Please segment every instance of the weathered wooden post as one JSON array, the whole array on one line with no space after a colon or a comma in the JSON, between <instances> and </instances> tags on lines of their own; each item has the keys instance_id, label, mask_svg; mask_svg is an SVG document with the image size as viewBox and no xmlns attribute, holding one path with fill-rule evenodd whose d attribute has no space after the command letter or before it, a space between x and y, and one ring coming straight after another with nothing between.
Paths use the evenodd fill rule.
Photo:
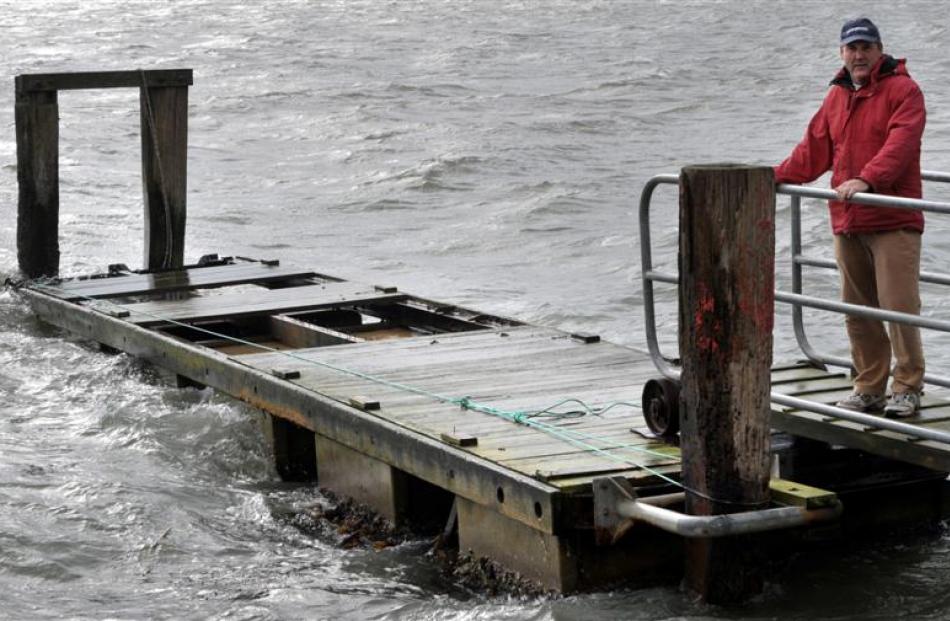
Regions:
<instances>
[{"instance_id":1,"label":"weathered wooden post","mask_svg":"<svg viewBox=\"0 0 950 621\"><path fill-rule=\"evenodd\" d=\"M140 88L143 186L145 213L145 232L144 261L147 269L180 268L183 264L186 215L187 163L187 118L188 86L157 87L146 84Z\"/></svg>"},{"instance_id":2,"label":"weathered wooden post","mask_svg":"<svg viewBox=\"0 0 950 621\"><path fill-rule=\"evenodd\" d=\"M20 77L16 77L15 116L17 147L17 170L19 190L17 231L18 260L21 271L29 278L57 275L59 266L58 223L59 217L58 138L58 99L56 91L33 91L28 89Z\"/></svg>"},{"instance_id":3,"label":"weathered wooden post","mask_svg":"<svg viewBox=\"0 0 950 621\"><path fill-rule=\"evenodd\" d=\"M696 515L716 515L763 508L768 503L769 459L770 375L774 313L774 180L771 168L724 164L683 168L680 178L679 311L682 370L681 407L681 443L683 459L683 481L687 489L687 512ZM754 545L747 538L689 539L686 550L686 584L706 601L720 605L740 601L761 590L762 583Z\"/></svg>"},{"instance_id":4,"label":"weathered wooden post","mask_svg":"<svg viewBox=\"0 0 950 621\"><path fill-rule=\"evenodd\" d=\"M192 83L192 72L189 68L176 70L89 72L50 74L24 74L16 77L16 101L15 105L19 195L17 240L20 270L29 278L57 275L59 264L58 90L66 90L136 87L140 88L143 181L145 205L145 264L148 269L176 268L183 266L186 211L187 115L188 88Z\"/></svg>"}]
</instances>

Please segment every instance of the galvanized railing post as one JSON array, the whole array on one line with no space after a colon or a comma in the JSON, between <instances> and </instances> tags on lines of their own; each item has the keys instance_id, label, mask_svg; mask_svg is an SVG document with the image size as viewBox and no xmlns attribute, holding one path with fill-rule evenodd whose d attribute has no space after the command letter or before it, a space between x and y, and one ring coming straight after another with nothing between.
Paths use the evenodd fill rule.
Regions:
<instances>
[{"instance_id":1,"label":"galvanized railing post","mask_svg":"<svg viewBox=\"0 0 950 621\"><path fill-rule=\"evenodd\" d=\"M679 371L665 359L660 351L656 329L655 304L653 285L654 276L652 261L652 243L650 233L650 224L649 211L653 193L656 187L662 183L673 183L678 184L679 180L677 175L658 175L648 180L642 191L639 206L639 219L641 243L641 263L645 328L648 350L656 368L665 376L672 379L679 379Z\"/></svg>"},{"instance_id":2,"label":"galvanized railing post","mask_svg":"<svg viewBox=\"0 0 950 621\"><path fill-rule=\"evenodd\" d=\"M790 197L791 227L792 289L794 294L803 294L803 272L800 260L802 256L801 221L801 198L797 196ZM821 364L820 356L812 347L807 338L804 325L804 315L802 306L793 303L792 310L793 327L797 342L803 353L809 361Z\"/></svg>"},{"instance_id":3,"label":"galvanized railing post","mask_svg":"<svg viewBox=\"0 0 950 621\"><path fill-rule=\"evenodd\" d=\"M810 258L803 256L801 228L801 198L836 199L835 191L802 186L781 184L776 187L776 192L790 196L792 216L791 228L792 278L792 292L776 291L774 300L792 305L794 331L799 347L810 362L851 368L851 359L818 353L811 345L805 332L803 308L807 307L840 313L874 318L883 321L904 323L938 331L950 333L950 321L827 300L803 294L803 266L837 269L835 261ZM649 212L654 189L661 184L678 184L678 175L656 175L648 181L641 194L639 209L643 294L646 338L650 356L660 373L669 379L680 379L680 370L670 359L663 356L658 343L655 312L654 281L677 284L679 275L656 271L653 267ZM772 393L772 401L778 404L812 411L933 441L950 444L950 433L922 429L913 425L860 414L834 407L799 399L778 393ZM922 211L950 215L950 203L865 193L858 193L851 200L856 203ZM919 281L933 284L950 285L950 275L921 271ZM922 176L926 181L950 183L950 173L923 171ZM950 387L950 377L925 374L925 384Z\"/></svg>"}]
</instances>

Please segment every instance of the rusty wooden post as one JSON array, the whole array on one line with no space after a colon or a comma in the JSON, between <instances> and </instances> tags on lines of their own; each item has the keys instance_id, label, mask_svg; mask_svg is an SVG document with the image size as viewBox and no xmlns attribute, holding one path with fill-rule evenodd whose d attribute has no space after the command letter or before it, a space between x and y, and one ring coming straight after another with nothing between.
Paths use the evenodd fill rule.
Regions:
<instances>
[{"instance_id":1,"label":"rusty wooden post","mask_svg":"<svg viewBox=\"0 0 950 621\"><path fill-rule=\"evenodd\" d=\"M59 213L58 142L58 100L56 91L31 91L25 88L22 79L16 78L15 116L17 147L17 171L19 190L17 230L18 260L20 269L27 277L56 276L59 266L58 223Z\"/></svg>"},{"instance_id":2,"label":"rusty wooden post","mask_svg":"<svg viewBox=\"0 0 950 621\"><path fill-rule=\"evenodd\" d=\"M724 164L683 168L680 178L679 309L681 357L683 361L681 399L683 481L687 489L687 512L696 515L716 515L760 508L768 504L769 460L770 374L774 312L774 180L771 168ZM740 601L762 590L762 581L753 546L747 537L714 540L700 539L687 541L686 584L708 602L722 604Z\"/></svg>"},{"instance_id":3,"label":"rusty wooden post","mask_svg":"<svg viewBox=\"0 0 950 621\"><path fill-rule=\"evenodd\" d=\"M144 262L148 269L178 268L183 265L186 216L187 126L188 86L149 86L146 81L140 90L143 186L145 213L145 231Z\"/></svg>"}]
</instances>

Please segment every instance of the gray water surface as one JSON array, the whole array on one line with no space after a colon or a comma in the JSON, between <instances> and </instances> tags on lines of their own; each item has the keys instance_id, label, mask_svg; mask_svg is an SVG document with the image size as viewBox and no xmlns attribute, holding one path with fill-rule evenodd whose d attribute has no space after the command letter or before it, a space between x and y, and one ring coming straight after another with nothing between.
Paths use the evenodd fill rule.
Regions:
<instances>
[{"instance_id":1,"label":"gray water surface","mask_svg":"<svg viewBox=\"0 0 950 621\"><path fill-rule=\"evenodd\" d=\"M838 65L835 42L842 18L864 12L879 23L888 52L905 57L928 98L924 168L950 171L950 58L945 54L946 8L939 2L716 2L428 0L144 1L0 0L0 68L8 81L0 96L0 277L15 276L16 169L12 77L20 73L189 67L196 73L191 91L187 258L213 253L274 258L347 278L379 284L544 325L593 332L626 345L644 346L636 204L645 179L691 163L725 161L775 164L799 138ZM35 321L19 298L5 289L0 303L0 618L437 619L949 619L950 536L931 533L796 561L751 604L728 612L694 604L674 585L563 598L523 600L468 592L441 574L422 540L379 552L341 549L336 531L302 517L306 507L327 501L314 489L279 482L252 410L206 391L173 389L128 356L109 357ZM61 270L68 275L103 270L109 263L141 264L142 217L137 93L133 91L61 92ZM676 190L657 192L653 233L658 266L675 267ZM924 240L926 269L941 272L950 261L947 223L932 217ZM827 257L830 239L824 206L808 202L803 229L813 253ZM839 318L809 312L812 338L836 354L847 352ZM666 349L675 345L676 302L667 290L657 310ZM785 307L778 310L776 359L796 357ZM777 264L787 270L788 205L779 201ZM928 337L929 364L937 372L950 366L945 339ZM835 274L811 271L807 293L835 296ZM947 294L924 291L925 312L942 316ZM948 191L928 187L928 198L950 200Z\"/></svg>"}]
</instances>

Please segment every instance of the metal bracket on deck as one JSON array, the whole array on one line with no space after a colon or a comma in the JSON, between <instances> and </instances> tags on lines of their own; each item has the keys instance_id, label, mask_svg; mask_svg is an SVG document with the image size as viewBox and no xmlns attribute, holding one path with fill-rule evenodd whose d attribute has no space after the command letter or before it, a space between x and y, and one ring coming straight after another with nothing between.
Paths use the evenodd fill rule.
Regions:
<instances>
[{"instance_id":1,"label":"metal bracket on deck","mask_svg":"<svg viewBox=\"0 0 950 621\"><path fill-rule=\"evenodd\" d=\"M592 483L594 495L594 516L595 538L596 544L600 546L611 545L615 543L633 526L633 521L624 517L620 514L619 507L622 502L634 502L638 499L636 492L626 479L622 477L603 477L594 479Z\"/></svg>"},{"instance_id":2,"label":"metal bracket on deck","mask_svg":"<svg viewBox=\"0 0 950 621\"><path fill-rule=\"evenodd\" d=\"M697 516L684 514L664 507L685 500L685 493L680 493L640 499L631 485L623 477L604 477L593 479L595 540L598 545L609 545L615 543L637 522L643 522L671 533L690 538L709 538L748 534L801 526L838 519L842 511L841 503L836 499L827 506L816 508L805 506L785 506L730 514L707 516Z\"/></svg>"}]
</instances>

